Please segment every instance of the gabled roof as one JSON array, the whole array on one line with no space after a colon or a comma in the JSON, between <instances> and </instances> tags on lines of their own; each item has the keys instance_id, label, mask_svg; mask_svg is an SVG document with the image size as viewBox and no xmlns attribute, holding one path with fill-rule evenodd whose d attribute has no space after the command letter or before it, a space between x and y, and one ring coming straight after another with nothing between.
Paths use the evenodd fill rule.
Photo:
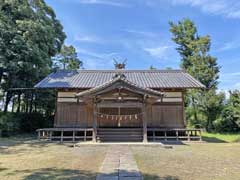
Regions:
<instances>
[{"instance_id":1,"label":"gabled roof","mask_svg":"<svg viewBox=\"0 0 240 180\"><path fill-rule=\"evenodd\" d=\"M204 88L204 85L202 84L194 78L184 71L180 70L80 70L70 71L63 70L52 73L41 81L34 87L39 88L80 88L87 89L99 86L111 80L114 75L120 72L125 75L127 80L141 87L154 88L187 88Z\"/></svg>"},{"instance_id":2,"label":"gabled roof","mask_svg":"<svg viewBox=\"0 0 240 180\"><path fill-rule=\"evenodd\" d=\"M116 76L111 80L103 84L90 89L79 93L75 96L79 97L102 94L103 91L107 92L113 89L117 88L126 89L133 92L145 95L155 96L158 97L162 97L163 95L163 93L151 89L146 87L142 87L127 80L125 75L123 74L116 74Z\"/></svg>"}]
</instances>

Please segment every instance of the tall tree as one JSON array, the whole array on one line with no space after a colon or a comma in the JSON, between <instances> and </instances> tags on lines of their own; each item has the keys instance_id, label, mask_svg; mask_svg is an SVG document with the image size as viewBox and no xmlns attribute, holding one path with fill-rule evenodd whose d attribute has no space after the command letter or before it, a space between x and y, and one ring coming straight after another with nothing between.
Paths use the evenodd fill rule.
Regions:
<instances>
[{"instance_id":1,"label":"tall tree","mask_svg":"<svg viewBox=\"0 0 240 180\"><path fill-rule=\"evenodd\" d=\"M77 53L75 49L72 45L69 46L63 45L60 52L53 58L54 64L55 67L58 68L63 69L74 70L78 69L83 66L81 65L83 64L81 60L78 58Z\"/></svg>"},{"instance_id":2,"label":"tall tree","mask_svg":"<svg viewBox=\"0 0 240 180\"><path fill-rule=\"evenodd\" d=\"M52 64L51 57L55 56L60 50L66 36L60 23L56 18L56 16L52 8L47 5L43 0L1 0L0 7L0 79L1 87L6 94L5 103L5 112L13 94L9 89L16 87L33 87L33 85L47 74L50 70Z\"/></svg>"},{"instance_id":3,"label":"tall tree","mask_svg":"<svg viewBox=\"0 0 240 180\"><path fill-rule=\"evenodd\" d=\"M184 19L176 24L170 21L170 31L172 32L173 36L172 40L178 45L177 50L181 57L181 67L198 80L205 85L206 89L201 91L195 90L191 91L188 95L188 105L191 105L193 109L193 115L196 122L198 122L197 112L201 111L203 112L207 121L207 129L210 130L212 126L212 123L219 112L216 112L216 103L222 101L222 94L218 98L216 92L218 82L219 74L219 67L217 64L217 59L209 54L211 43L209 36L199 36L195 24L189 19ZM214 112L214 114L209 114L210 112Z\"/></svg>"},{"instance_id":4,"label":"tall tree","mask_svg":"<svg viewBox=\"0 0 240 180\"><path fill-rule=\"evenodd\" d=\"M220 120L216 122L218 129L216 130L220 131L231 132L235 132L240 131L240 91L238 90L233 90L235 91L230 91L230 96L225 107L224 108L222 112L222 118L218 119Z\"/></svg>"}]
</instances>

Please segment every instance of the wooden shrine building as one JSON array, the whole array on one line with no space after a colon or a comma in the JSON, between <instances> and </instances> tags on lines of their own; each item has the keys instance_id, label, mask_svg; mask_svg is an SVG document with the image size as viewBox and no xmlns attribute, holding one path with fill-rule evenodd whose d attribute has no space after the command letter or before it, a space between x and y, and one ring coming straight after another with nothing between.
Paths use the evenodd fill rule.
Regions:
<instances>
[{"instance_id":1,"label":"wooden shrine building","mask_svg":"<svg viewBox=\"0 0 240 180\"><path fill-rule=\"evenodd\" d=\"M36 85L35 88L57 89L56 110L54 128L38 129L39 137L52 140L69 141L91 140L95 142L102 141L141 141L145 142L155 140L177 140L181 139L191 140L195 138L200 138L197 134L201 131L194 129L186 129L184 110L184 94L187 89L198 88L205 88L202 84L185 72L181 70L133 70L118 69L114 70L85 70L71 71L63 70L52 73Z\"/></svg>"}]
</instances>

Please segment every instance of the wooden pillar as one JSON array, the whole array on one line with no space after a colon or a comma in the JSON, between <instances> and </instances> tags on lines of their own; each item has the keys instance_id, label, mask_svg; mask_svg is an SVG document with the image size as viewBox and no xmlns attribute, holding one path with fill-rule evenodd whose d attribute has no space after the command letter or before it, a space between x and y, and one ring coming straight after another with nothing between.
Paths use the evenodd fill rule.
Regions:
<instances>
[{"instance_id":1,"label":"wooden pillar","mask_svg":"<svg viewBox=\"0 0 240 180\"><path fill-rule=\"evenodd\" d=\"M145 102L143 102L143 141L144 143L148 142L147 135L147 106Z\"/></svg>"},{"instance_id":2,"label":"wooden pillar","mask_svg":"<svg viewBox=\"0 0 240 180\"><path fill-rule=\"evenodd\" d=\"M157 140L155 138L155 130L153 130L153 141Z\"/></svg>"},{"instance_id":3,"label":"wooden pillar","mask_svg":"<svg viewBox=\"0 0 240 180\"><path fill-rule=\"evenodd\" d=\"M176 139L178 142L179 138L179 134L177 129L176 131Z\"/></svg>"},{"instance_id":4,"label":"wooden pillar","mask_svg":"<svg viewBox=\"0 0 240 180\"><path fill-rule=\"evenodd\" d=\"M94 105L93 112L93 130L92 137L92 141L95 142L98 140L96 139L97 133L97 103L94 97L93 107Z\"/></svg>"},{"instance_id":5,"label":"wooden pillar","mask_svg":"<svg viewBox=\"0 0 240 180\"><path fill-rule=\"evenodd\" d=\"M63 129L61 132L60 142L63 142Z\"/></svg>"},{"instance_id":6,"label":"wooden pillar","mask_svg":"<svg viewBox=\"0 0 240 180\"><path fill-rule=\"evenodd\" d=\"M75 131L73 131L73 136L72 141L75 142Z\"/></svg>"},{"instance_id":7,"label":"wooden pillar","mask_svg":"<svg viewBox=\"0 0 240 180\"><path fill-rule=\"evenodd\" d=\"M185 131L187 132L188 140L189 142L190 140L190 131Z\"/></svg>"},{"instance_id":8,"label":"wooden pillar","mask_svg":"<svg viewBox=\"0 0 240 180\"><path fill-rule=\"evenodd\" d=\"M42 132L38 131L38 140L42 139L41 138L41 133Z\"/></svg>"},{"instance_id":9,"label":"wooden pillar","mask_svg":"<svg viewBox=\"0 0 240 180\"><path fill-rule=\"evenodd\" d=\"M164 140L167 141L167 131L165 129L164 134L164 138L165 136Z\"/></svg>"},{"instance_id":10,"label":"wooden pillar","mask_svg":"<svg viewBox=\"0 0 240 180\"><path fill-rule=\"evenodd\" d=\"M202 141L202 130L200 128L199 133L200 139L198 140Z\"/></svg>"},{"instance_id":11,"label":"wooden pillar","mask_svg":"<svg viewBox=\"0 0 240 180\"><path fill-rule=\"evenodd\" d=\"M49 136L49 140L52 141L52 133L54 132L50 131L49 134L50 132Z\"/></svg>"},{"instance_id":12,"label":"wooden pillar","mask_svg":"<svg viewBox=\"0 0 240 180\"><path fill-rule=\"evenodd\" d=\"M87 137L87 130L85 128L84 133L84 141L86 141L87 140L86 135Z\"/></svg>"}]
</instances>

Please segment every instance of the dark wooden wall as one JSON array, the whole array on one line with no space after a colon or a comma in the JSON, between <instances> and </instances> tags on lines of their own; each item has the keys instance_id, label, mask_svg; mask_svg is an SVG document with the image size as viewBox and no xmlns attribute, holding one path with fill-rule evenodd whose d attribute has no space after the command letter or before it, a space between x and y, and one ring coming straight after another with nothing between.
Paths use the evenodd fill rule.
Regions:
<instances>
[{"instance_id":1,"label":"dark wooden wall","mask_svg":"<svg viewBox=\"0 0 240 180\"><path fill-rule=\"evenodd\" d=\"M92 127L92 124L93 110L89 107L83 104L72 103L64 102L58 102L57 105L57 110L55 118L55 127Z\"/></svg>"},{"instance_id":2,"label":"dark wooden wall","mask_svg":"<svg viewBox=\"0 0 240 180\"><path fill-rule=\"evenodd\" d=\"M182 128L186 125L184 125L183 108L182 104L171 104L165 103L163 104L159 104L153 105L149 108L148 113L148 127L157 128Z\"/></svg>"},{"instance_id":3,"label":"dark wooden wall","mask_svg":"<svg viewBox=\"0 0 240 180\"><path fill-rule=\"evenodd\" d=\"M181 128L185 127L184 110L182 93L177 93L168 95L163 102L159 102L148 106L147 111L147 117L148 127L155 128ZM61 92L58 96L57 105L57 109L55 117L55 127L81 127L85 128L88 127L92 127L93 113L93 107L82 102L78 103L74 97L75 92ZM97 121L99 127L118 127L118 119L109 117L105 118L98 115ZM138 117L137 119L128 117L121 120L121 127L142 127L142 117ZM121 115L133 114L137 114L141 112L141 108L122 108L121 111ZM118 114L118 108L99 108L98 111L104 114ZM181 97L178 96L181 95Z\"/></svg>"}]
</instances>

